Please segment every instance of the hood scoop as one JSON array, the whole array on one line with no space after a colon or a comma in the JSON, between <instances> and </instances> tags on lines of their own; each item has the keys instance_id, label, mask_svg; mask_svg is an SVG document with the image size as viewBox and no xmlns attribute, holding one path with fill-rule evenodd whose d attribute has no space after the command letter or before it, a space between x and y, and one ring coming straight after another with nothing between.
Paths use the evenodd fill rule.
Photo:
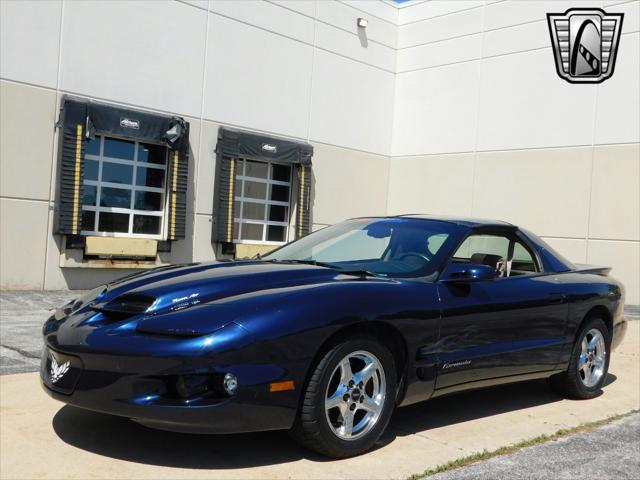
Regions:
<instances>
[{"instance_id":1,"label":"hood scoop","mask_svg":"<svg viewBox=\"0 0 640 480\"><path fill-rule=\"evenodd\" d=\"M154 302L155 298L151 296L132 293L128 293L119 296L112 300L106 303L93 305L91 309L101 312L106 316L114 320L122 320L140 314L145 313Z\"/></svg>"}]
</instances>

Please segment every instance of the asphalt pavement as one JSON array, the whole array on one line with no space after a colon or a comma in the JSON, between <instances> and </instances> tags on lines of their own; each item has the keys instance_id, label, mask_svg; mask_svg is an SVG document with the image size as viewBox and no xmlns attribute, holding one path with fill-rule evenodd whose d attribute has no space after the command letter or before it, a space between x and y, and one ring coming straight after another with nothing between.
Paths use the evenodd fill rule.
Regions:
<instances>
[{"instance_id":1,"label":"asphalt pavement","mask_svg":"<svg viewBox=\"0 0 640 480\"><path fill-rule=\"evenodd\" d=\"M608 480L640 479L640 414L634 414L591 431L579 433L540 445L529 447L512 454L501 456L424 478L431 480L475 480L479 479L508 480L548 479L561 480L585 480L589 479Z\"/></svg>"}]
</instances>

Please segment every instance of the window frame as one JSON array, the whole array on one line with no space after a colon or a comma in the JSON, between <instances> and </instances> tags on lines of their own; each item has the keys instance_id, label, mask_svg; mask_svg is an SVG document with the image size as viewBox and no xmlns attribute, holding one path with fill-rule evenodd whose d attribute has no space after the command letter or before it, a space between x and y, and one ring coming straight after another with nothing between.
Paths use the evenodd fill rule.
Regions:
<instances>
[{"instance_id":1,"label":"window frame","mask_svg":"<svg viewBox=\"0 0 640 480\"><path fill-rule=\"evenodd\" d=\"M95 139L100 139L100 149L98 155L85 153L83 161L90 160L98 162L98 180L90 180L83 177L83 186L96 186L96 205L86 205L82 202L81 211L94 211L94 221L93 230L81 230L81 235L88 236L153 239L163 241L167 236L167 216L169 196L167 195L169 166L169 149L164 145L158 143L146 141L143 142L114 135L95 135ZM98 230L99 222L99 216L100 212L129 214L128 232L104 232ZM112 207L100 207L101 191L103 187L129 190L131 193L130 208ZM133 170L131 184L125 184L101 181L104 162L122 165L131 166ZM132 160L104 156L105 139L112 139L134 143L134 155ZM138 167L157 169L164 171L164 188L136 185ZM161 146L165 149L165 164L158 164L138 161L139 145L146 144ZM135 195L137 191L160 193L162 210L145 210L135 209ZM133 233L134 215L160 217L160 226L158 234Z\"/></svg>"},{"instance_id":2,"label":"window frame","mask_svg":"<svg viewBox=\"0 0 640 480\"><path fill-rule=\"evenodd\" d=\"M234 231L233 244L246 244L280 246L288 243L290 235L290 220L292 216L293 181L294 169L292 164L284 162L276 162L269 160L246 158L236 158L236 172L238 172L241 164L242 172L235 175L234 181L241 180L241 191L238 195L234 188L234 202L239 202L239 208L234 210L233 224L238 224L238 232ZM257 199L244 196L245 181L265 184L267 189L266 199ZM265 205L264 219L260 220L243 218L244 202ZM262 240L241 239L242 223L263 226ZM254 177L245 175L247 161L267 164L267 178ZM288 202L267 199L270 197L272 185L288 186L289 190ZM268 220L269 210L270 205L287 207L287 217L284 222ZM269 225L285 227L285 237L283 241L267 241L268 229ZM289 168L289 181L271 180L273 165L281 165Z\"/></svg>"}]
</instances>

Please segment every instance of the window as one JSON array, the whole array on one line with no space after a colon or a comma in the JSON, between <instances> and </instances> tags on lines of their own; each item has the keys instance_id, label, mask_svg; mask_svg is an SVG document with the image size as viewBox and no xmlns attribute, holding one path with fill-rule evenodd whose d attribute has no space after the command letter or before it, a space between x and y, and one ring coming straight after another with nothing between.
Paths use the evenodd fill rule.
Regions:
<instances>
[{"instance_id":1,"label":"window","mask_svg":"<svg viewBox=\"0 0 640 480\"><path fill-rule=\"evenodd\" d=\"M234 187L235 204L234 209L236 216L234 220L234 239L239 242L246 241L252 243L282 243L287 241L290 209L291 181L291 166L274 163L240 159L236 161L236 179Z\"/></svg>"},{"instance_id":2,"label":"window","mask_svg":"<svg viewBox=\"0 0 640 480\"><path fill-rule=\"evenodd\" d=\"M511 265L508 276L514 276L530 274L538 271L533 256L527 247L517 240L511 240L508 236L499 235L480 234L469 236L462 244L453 256L453 261L459 263L467 263L488 265L496 269L500 274L500 276L507 276L507 261L509 254L509 250L510 242L513 241L513 248Z\"/></svg>"},{"instance_id":3,"label":"window","mask_svg":"<svg viewBox=\"0 0 640 480\"><path fill-rule=\"evenodd\" d=\"M118 236L127 236L162 239L163 235L167 160L167 148L163 146L100 136L96 136L94 140L87 143L84 162L84 197L82 201L82 235Z\"/></svg>"}]
</instances>

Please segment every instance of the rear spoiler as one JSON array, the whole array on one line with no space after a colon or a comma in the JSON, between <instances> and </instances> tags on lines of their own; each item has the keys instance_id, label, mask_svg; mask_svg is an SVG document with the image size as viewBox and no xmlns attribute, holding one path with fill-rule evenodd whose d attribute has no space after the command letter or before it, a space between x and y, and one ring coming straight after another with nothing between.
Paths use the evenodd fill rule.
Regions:
<instances>
[{"instance_id":1,"label":"rear spoiler","mask_svg":"<svg viewBox=\"0 0 640 480\"><path fill-rule=\"evenodd\" d=\"M606 276L611 272L611 267L599 266L583 264L575 264L575 271L579 273L597 274L598 275Z\"/></svg>"}]
</instances>

